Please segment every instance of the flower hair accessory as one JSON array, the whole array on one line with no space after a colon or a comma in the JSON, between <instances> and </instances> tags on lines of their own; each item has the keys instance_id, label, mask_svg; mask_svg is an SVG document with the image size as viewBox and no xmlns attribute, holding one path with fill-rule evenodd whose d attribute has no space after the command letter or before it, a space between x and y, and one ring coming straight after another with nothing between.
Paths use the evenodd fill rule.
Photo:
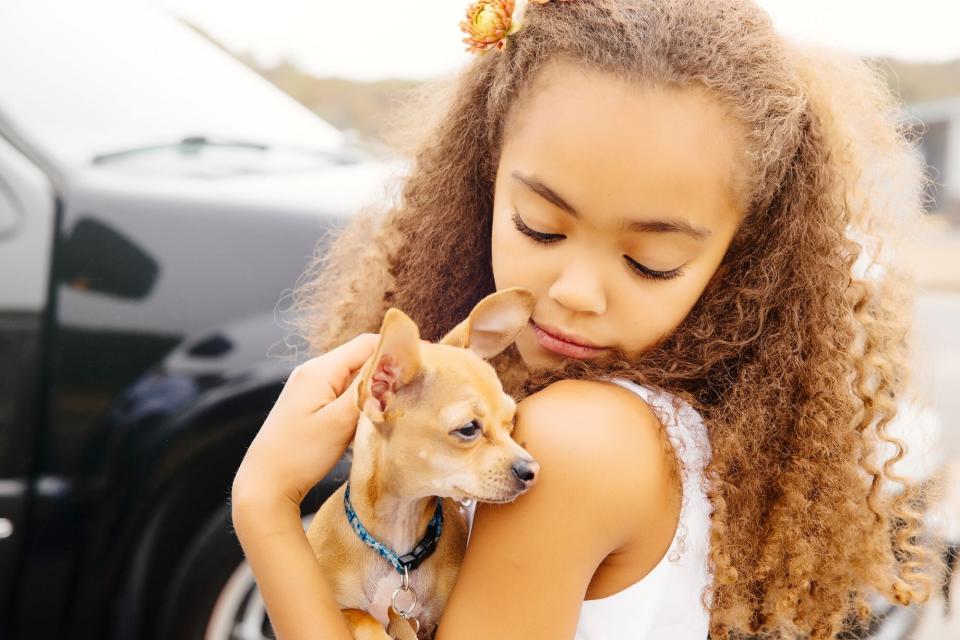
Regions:
<instances>
[{"instance_id":1,"label":"flower hair accessory","mask_svg":"<svg viewBox=\"0 0 960 640\"><path fill-rule=\"evenodd\" d=\"M467 44L466 52L484 53L492 49L501 50L505 47L507 38L515 33L522 27L525 10L528 3L546 4L552 0L476 0L466 9L466 19L458 26L469 36L462 41ZM556 0L564 3L570 0Z\"/></svg>"}]
</instances>

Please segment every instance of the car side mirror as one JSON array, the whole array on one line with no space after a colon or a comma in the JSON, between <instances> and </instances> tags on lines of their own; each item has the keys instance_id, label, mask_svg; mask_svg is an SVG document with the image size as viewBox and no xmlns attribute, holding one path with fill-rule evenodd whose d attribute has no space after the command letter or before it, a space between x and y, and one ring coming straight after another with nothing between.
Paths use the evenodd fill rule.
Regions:
<instances>
[{"instance_id":1,"label":"car side mirror","mask_svg":"<svg viewBox=\"0 0 960 640\"><path fill-rule=\"evenodd\" d=\"M113 228L93 218L81 218L74 226L69 236L62 240L58 270L58 280L75 289L95 291L127 299L141 299L148 295L156 282L159 272L159 263L135 243Z\"/></svg>"}]
</instances>

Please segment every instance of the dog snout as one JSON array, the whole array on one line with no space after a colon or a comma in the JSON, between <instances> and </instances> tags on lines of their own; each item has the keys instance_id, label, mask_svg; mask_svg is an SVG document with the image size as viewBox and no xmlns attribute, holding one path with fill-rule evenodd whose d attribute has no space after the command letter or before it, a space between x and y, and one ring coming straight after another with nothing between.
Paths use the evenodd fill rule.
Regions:
<instances>
[{"instance_id":1,"label":"dog snout","mask_svg":"<svg viewBox=\"0 0 960 640\"><path fill-rule=\"evenodd\" d=\"M511 467L512 472L519 482L521 489L525 489L532 485L539 470L539 463L533 460L523 459L518 459Z\"/></svg>"}]
</instances>

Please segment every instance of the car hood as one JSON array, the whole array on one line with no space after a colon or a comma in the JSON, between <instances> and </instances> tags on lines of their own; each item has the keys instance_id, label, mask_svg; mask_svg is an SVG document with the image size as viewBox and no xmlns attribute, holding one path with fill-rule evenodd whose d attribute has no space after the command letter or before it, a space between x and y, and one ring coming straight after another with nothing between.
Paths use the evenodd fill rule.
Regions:
<instances>
[{"instance_id":1,"label":"car hood","mask_svg":"<svg viewBox=\"0 0 960 640\"><path fill-rule=\"evenodd\" d=\"M247 209L277 208L289 212L303 212L309 215L349 215L370 204L395 201L398 184L408 165L400 160L368 161L349 164L320 166L316 168L284 172L240 173L211 176L169 173L153 173L127 170L120 166L91 166L74 171L65 176L66 187L74 195L95 193L122 198L173 201L179 206L193 203Z\"/></svg>"}]
</instances>

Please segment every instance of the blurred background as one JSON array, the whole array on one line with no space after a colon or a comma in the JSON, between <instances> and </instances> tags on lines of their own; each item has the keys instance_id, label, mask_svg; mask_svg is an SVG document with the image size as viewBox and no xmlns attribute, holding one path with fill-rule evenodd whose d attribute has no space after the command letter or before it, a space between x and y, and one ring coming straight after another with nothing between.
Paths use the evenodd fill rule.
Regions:
<instances>
[{"instance_id":1,"label":"blurred background","mask_svg":"<svg viewBox=\"0 0 960 640\"><path fill-rule=\"evenodd\" d=\"M293 289L313 253L323 254L326 235L361 208L396 196L387 186L406 166L389 144L390 114L403 107L404 93L428 79L453 73L469 60L458 26L468 2L457 0L339 2L204 0L0 0L0 638L64 637L254 639L273 637L260 598L230 528L226 499L232 475L303 347L284 332ZM952 0L759 1L783 33L798 40L834 47L872 60L904 104L932 178L928 212L900 255L915 269L919 285L914 333L916 401L904 404L895 429L912 447L900 470L923 482L943 481L943 497L926 506L929 535L960 545L960 173L960 4ZM855 637L933 639L960 638L960 612L948 604L949 581L930 604L907 610L876 601L877 623ZM304 523L339 482L321 482L304 503Z\"/></svg>"}]
</instances>

